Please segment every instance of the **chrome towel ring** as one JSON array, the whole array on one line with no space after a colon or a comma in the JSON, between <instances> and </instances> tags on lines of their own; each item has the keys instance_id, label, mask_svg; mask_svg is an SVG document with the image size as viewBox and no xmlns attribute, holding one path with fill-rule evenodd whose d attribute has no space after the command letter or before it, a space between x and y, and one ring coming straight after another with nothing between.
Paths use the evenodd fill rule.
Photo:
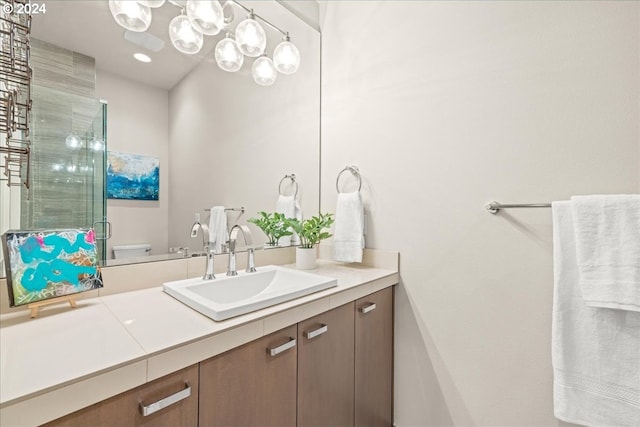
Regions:
<instances>
[{"instance_id":1,"label":"chrome towel ring","mask_svg":"<svg viewBox=\"0 0 640 427\"><path fill-rule=\"evenodd\" d=\"M296 176L295 174L291 174L289 175L285 175L281 180L279 183L278 188L279 195L286 196L282 191L282 185L285 180L290 179L292 183L292 185L295 185L295 191L293 195L294 198L297 197L299 186L296 180Z\"/></svg>"},{"instance_id":2,"label":"chrome towel ring","mask_svg":"<svg viewBox=\"0 0 640 427\"><path fill-rule=\"evenodd\" d=\"M346 166L345 168L340 171L336 179L336 189L338 193L342 193L341 192L339 188L339 181L342 174L347 171L351 172L353 176L358 178L358 182L359 182L357 191L360 192L360 191L362 187L362 179L359 170L357 166Z\"/></svg>"}]
</instances>

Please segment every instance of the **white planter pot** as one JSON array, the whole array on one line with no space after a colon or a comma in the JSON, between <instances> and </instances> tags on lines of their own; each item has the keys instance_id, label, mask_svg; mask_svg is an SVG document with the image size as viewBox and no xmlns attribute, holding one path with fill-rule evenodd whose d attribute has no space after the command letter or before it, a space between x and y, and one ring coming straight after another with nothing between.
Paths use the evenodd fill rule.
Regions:
<instances>
[{"instance_id":1,"label":"white planter pot","mask_svg":"<svg viewBox=\"0 0 640 427\"><path fill-rule=\"evenodd\" d=\"M317 248L306 248L296 247L296 268L306 270L315 269L317 264L316 262L317 258Z\"/></svg>"}]
</instances>

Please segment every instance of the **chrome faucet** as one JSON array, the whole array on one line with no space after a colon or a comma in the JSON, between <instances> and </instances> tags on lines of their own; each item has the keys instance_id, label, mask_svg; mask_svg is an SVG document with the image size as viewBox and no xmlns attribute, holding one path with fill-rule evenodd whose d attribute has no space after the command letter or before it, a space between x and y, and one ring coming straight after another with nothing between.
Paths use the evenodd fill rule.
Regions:
<instances>
[{"instance_id":1,"label":"chrome faucet","mask_svg":"<svg viewBox=\"0 0 640 427\"><path fill-rule=\"evenodd\" d=\"M203 246L203 250L205 251L207 259L206 262L206 270L202 280L211 280L215 279L214 272L214 253L215 249L209 246L209 233L208 226L204 224L200 223L200 219L199 214L196 214L195 221L192 227L190 236L193 238L197 237L199 230L202 234Z\"/></svg>"},{"instance_id":2,"label":"chrome faucet","mask_svg":"<svg viewBox=\"0 0 640 427\"><path fill-rule=\"evenodd\" d=\"M254 257L255 247L252 247L252 237L250 229L245 225L240 225L236 224L231 229L229 235L229 256L227 276L237 276L236 257L236 243L238 231L242 232L245 244L246 247L247 245L248 257L246 272L250 273L256 271Z\"/></svg>"},{"instance_id":3,"label":"chrome faucet","mask_svg":"<svg viewBox=\"0 0 640 427\"><path fill-rule=\"evenodd\" d=\"M203 243L202 244L203 250L208 252L209 240L209 230L207 225L200 223L200 215L196 213L195 217L195 221L193 225L191 230L190 237L193 238L197 237L199 231L203 232L202 233L202 239Z\"/></svg>"}]
</instances>

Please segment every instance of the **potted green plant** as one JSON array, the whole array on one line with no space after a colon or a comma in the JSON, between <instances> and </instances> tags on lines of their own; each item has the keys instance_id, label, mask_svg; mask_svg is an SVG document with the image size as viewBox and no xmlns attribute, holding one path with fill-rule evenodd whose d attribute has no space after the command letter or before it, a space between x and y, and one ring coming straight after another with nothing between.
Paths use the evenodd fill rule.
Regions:
<instances>
[{"instance_id":1,"label":"potted green plant","mask_svg":"<svg viewBox=\"0 0 640 427\"><path fill-rule=\"evenodd\" d=\"M316 267L317 250L316 246L319 242L332 236L333 235L324 230L329 228L334 223L333 214L329 213L325 214L320 213L319 216L314 216L304 220L300 220L292 218L286 220L287 225L292 228L295 233L299 236L300 242L300 246L296 248L296 267L302 269L312 269Z\"/></svg>"},{"instance_id":2,"label":"potted green plant","mask_svg":"<svg viewBox=\"0 0 640 427\"><path fill-rule=\"evenodd\" d=\"M277 246L280 238L284 236L289 236L293 234L290 230L287 220L283 214L275 212L271 213L260 211L258 213L260 217L247 219L247 222L254 224L260 228L264 232L268 239L267 246Z\"/></svg>"}]
</instances>

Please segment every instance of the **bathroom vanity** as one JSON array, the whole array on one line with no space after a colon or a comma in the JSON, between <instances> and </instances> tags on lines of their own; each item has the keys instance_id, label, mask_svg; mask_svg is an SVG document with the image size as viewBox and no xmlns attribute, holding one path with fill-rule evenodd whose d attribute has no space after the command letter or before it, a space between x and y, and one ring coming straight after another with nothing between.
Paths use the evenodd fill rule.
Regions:
<instances>
[{"instance_id":1,"label":"bathroom vanity","mask_svg":"<svg viewBox=\"0 0 640 427\"><path fill-rule=\"evenodd\" d=\"M393 285L398 283L397 254L370 251L367 264L354 267L323 260L315 272L338 279L336 287L219 322L214 321L191 309L155 287L80 301L78 309L60 311L29 322L21 312L2 316L1 346L3 359L1 425L97 426L178 425L182 426L285 425L388 426L392 424L393 357ZM38 360L47 361L49 369L32 365Z\"/></svg>"}]
</instances>

